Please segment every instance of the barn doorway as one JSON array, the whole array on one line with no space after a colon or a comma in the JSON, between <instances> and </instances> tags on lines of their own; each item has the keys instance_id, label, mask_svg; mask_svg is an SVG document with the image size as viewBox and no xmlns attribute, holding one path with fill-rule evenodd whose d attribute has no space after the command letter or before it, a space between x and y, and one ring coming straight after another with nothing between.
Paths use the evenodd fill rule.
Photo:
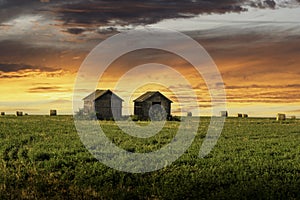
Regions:
<instances>
[{"instance_id":1,"label":"barn doorway","mask_svg":"<svg viewBox=\"0 0 300 200\"><path fill-rule=\"evenodd\" d=\"M166 118L166 113L164 108L162 107L161 102L152 102L152 105L149 111L149 116L152 122L153 121L164 121Z\"/></svg>"},{"instance_id":2,"label":"barn doorway","mask_svg":"<svg viewBox=\"0 0 300 200\"><path fill-rule=\"evenodd\" d=\"M152 102L152 106L155 105L161 105L161 102Z\"/></svg>"}]
</instances>

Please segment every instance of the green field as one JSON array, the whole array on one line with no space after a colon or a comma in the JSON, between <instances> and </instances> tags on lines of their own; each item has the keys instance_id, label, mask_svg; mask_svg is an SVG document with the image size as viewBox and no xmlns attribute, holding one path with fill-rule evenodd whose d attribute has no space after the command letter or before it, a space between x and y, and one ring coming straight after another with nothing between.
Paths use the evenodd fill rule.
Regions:
<instances>
[{"instance_id":1,"label":"green field","mask_svg":"<svg viewBox=\"0 0 300 200\"><path fill-rule=\"evenodd\" d=\"M228 118L221 136L212 152L204 160L197 157L209 123L209 118L202 118L196 138L191 146L182 157L172 164L158 171L141 174L134 174L116 171L99 162L85 149L78 136L71 116L59 116L55 117L41 116L26 116L20 117L6 116L0 118L0 199L157 199L300 199L300 120L278 122L273 119L248 119ZM156 150L169 143L176 132L179 122L168 122L162 132L152 138L135 140L120 132L114 122L104 121L100 123L109 138L117 145L132 152L147 152Z\"/></svg>"}]
</instances>

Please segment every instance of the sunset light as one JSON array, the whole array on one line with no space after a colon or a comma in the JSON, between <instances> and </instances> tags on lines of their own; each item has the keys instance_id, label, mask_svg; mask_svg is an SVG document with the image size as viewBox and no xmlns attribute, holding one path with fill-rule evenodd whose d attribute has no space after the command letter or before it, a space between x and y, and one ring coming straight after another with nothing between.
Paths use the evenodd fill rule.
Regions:
<instances>
[{"instance_id":1,"label":"sunset light","mask_svg":"<svg viewBox=\"0 0 300 200\"><path fill-rule=\"evenodd\" d=\"M1 35L0 44L0 79L1 87L0 110L13 114L17 109L32 114L47 114L51 108L57 108L61 114L72 114L72 93L78 69L88 54L93 48L104 40L120 32L143 27L152 27L173 29L188 35L205 48L216 64L222 76L226 89L228 112L234 115L238 112L246 112L254 116L274 116L278 112L284 112L293 115L300 116L299 51L299 27L298 15L300 8L296 2L288 4L278 1L276 5L265 3L236 3L235 7L223 7L219 5L214 8L196 9L192 6L182 4L182 10L164 8L164 5L155 5L150 2L144 7L140 7L138 3L129 7L122 3L119 11L111 5L107 7L105 2L82 2L71 4L53 1L30 1L21 9L9 13L4 9L2 14L0 30ZM108 69L99 83L99 89L112 89L122 75L129 69L145 63L160 63L171 67L187 77L198 96L198 102L204 115L209 115L210 99L205 83L189 63L169 53L155 50L140 50L123 56L116 60ZM100 15L92 15L91 7L101 10L105 8L106 12L110 13L111 19ZM169 77L172 87L184 92L184 85L177 84L176 79ZM152 19L143 17L143 11L147 6L153 10ZM165 11L163 15L154 17L156 12ZM135 82L139 83L139 76L135 76ZM172 97L165 87L166 95ZM174 114L180 114L174 109ZM11 9L16 5L10 4Z\"/></svg>"}]
</instances>

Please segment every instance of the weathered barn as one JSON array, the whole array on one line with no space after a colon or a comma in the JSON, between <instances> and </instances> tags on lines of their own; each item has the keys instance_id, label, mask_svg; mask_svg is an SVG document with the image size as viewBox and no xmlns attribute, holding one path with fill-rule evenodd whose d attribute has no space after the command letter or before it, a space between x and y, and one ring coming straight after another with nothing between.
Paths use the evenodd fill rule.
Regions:
<instances>
[{"instance_id":1,"label":"weathered barn","mask_svg":"<svg viewBox=\"0 0 300 200\"><path fill-rule=\"evenodd\" d=\"M155 111L157 115L166 115L165 117L169 118L171 115L171 103L173 103L173 102L158 91L149 91L134 100L134 115L138 117L138 119L143 120L148 120L150 119L152 115L151 113L155 113Z\"/></svg>"},{"instance_id":2,"label":"weathered barn","mask_svg":"<svg viewBox=\"0 0 300 200\"><path fill-rule=\"evenodd\" d=\"M123 100L118 96L111 91L109 90L96 90L96 91L92 93L83 99L84 101L84 112L87 113L96 113L97 118L100 119L120 119L122 115L122 104Z\"/></svg>"}]
</instances>

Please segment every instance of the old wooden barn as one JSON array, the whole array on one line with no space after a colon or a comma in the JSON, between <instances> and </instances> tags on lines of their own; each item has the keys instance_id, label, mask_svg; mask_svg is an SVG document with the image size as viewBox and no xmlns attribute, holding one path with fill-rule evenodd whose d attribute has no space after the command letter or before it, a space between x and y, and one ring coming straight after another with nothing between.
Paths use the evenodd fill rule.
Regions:
<instances>
[{"instance_id":1,"label":"old wooden barn","mask_svg":"<svg viewBox=\"0 0 300 200\"><path fill-rule=\"evenodd\" d=\"M96 113L96 115L98 119L120 119L122 115L122 104L123 100L118 96L111 91L109 90L96 90L96 91L92 93L83 99L84 101L84 112L87 113Z\"/></svg>"},{"instance_id":2,"label":"old wooden barn","mask_svg":"<svg viewBox=\"0 0 300 200\"><path fill-rule=\"evenodd\" d=\"M159 105L164 109L167 116L165 117L170 117L171 115L171 103L173 103L173 102L158 91L149 91L134 100L134 115L138 117L138 119L145 120L151 119L150 118L149 112L151 109L151 107L155 105Z\"/></svg>"}]
</instances>

